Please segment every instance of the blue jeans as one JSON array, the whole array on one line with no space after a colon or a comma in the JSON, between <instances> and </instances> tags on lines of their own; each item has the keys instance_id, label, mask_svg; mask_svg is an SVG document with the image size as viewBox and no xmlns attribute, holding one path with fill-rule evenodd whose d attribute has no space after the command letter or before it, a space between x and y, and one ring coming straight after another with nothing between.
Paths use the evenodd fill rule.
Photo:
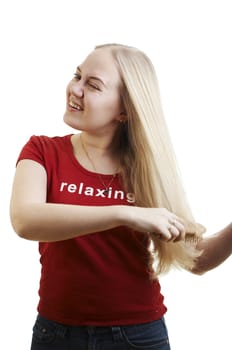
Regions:
<instances>
[{"instance_id":1,"label":"blue jeans","mask_svg":"<svg viewBox=\"0 0 232 350\"><path fill-rule=\"evenodd\" d=\"M33 330L33 335L32 339L31 350L127 350L131 349L150 350L170 350L168 335L164 319L143 324L126 326L103 327L83 326L73 327L75 326L68 326L48 320L38 315Z\"/></svg>"}]
</instances>

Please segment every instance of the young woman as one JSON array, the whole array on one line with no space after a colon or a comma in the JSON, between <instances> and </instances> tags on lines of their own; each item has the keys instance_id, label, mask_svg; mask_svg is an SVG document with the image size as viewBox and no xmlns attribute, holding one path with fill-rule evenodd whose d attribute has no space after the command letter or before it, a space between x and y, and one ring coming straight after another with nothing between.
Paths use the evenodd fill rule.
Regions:
<instances>
[{"instance_id":1,"label":"young woman","mask_svg":"<svg viewBox=\"0 0 232 350\"><path fill-rule=\"evenodd\" d=\"M100 350L147 349L170 350L164 316L166 311L158 279L159 274L167 271L173 266L179 266L195 273L202 273L219 265L232 253L232 225L228 226L220 232L206 239L201 238L205 228L194 220L185 195L162 110L154 67L146 55L138 49L122 45L110 44L97 47L78 67L66 90L67 101L64 122L79 132L61 137L32 136L22 149L18 159L11 200L11 218L13 227L20 237L39 242L42 267L39 294L38 315L33 329L32 350L96 349Z\"/></svg>"}]
</instances>

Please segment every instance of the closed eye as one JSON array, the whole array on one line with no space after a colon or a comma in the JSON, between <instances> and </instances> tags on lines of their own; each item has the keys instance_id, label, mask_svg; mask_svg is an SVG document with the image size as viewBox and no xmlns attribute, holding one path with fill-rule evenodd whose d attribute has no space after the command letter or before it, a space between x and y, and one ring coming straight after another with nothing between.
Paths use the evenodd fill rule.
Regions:
<instances>
[{"instance_id":1,"label":"closed eye","mask_svg":"<svg viewBox=\"0 0 232 350\"><path fill-rule=\"evenodd\" d=\"M81 75L80 74L76 72L75 74L74 72L74 79L79 80L81 79Z\"/></svg>"},{"instance_id":2,"label":"closed eye","mask_svg":"<svg viewBox=\"0 0 232 350\"><path fill-rule=\"evenodd\" d=\"M100 89L97 85L90 81L89 80L88 85L92 88L100 91Z\"/></svg>"},{"instance_id":3,"label":"closed eye","mask_svg":"<svg viewBox=\"0 0 232 350\"><path fill-rule=\"evenodd\" d=\"M88 80L90 81L87 81L88 86L96 90L101 91L101 90L98 85L97 85L93 82L91 81L93 80ZM81 81L81 74L77 72L75 72L74 75L74 79L79 81L80 79Z\"/></svg>"}]
</instances>

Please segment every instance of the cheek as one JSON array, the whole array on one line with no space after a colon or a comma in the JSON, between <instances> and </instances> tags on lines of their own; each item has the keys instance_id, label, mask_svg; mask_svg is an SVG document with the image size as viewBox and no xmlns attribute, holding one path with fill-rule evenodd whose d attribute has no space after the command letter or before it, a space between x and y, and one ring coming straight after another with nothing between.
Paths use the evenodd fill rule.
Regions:
<instances>
[{"instance_id":1,"label":"cheek","mask_svg":"<svg viewBox=\"0 0 232 350\"><path fill-rule=\"evenodd\" d=\"M85 90L84 97L84 102L85 110L86 114L93 117L97 117L99 115L100 117L103 116L111 118L116 116L122 112L122 107L121 98L118 93L114 91L109 93L103 93L105 94L99 93L91 94L86 91Z\"/></svg>"},{"instance_id":2,"label":"cheek","mask_svg":"<svg viewBox=\"0 0 232 350\"><path fill-rule=\"evenodd\" d=\"M119 114L121 111L121 98L116 94L110 94L112 95L108 95L104 100L105 108L106 112L107 112L114 115L117 114Z\"/></svg>"},{"instance_id":3,"label":"cheek","mask_svg":"<svg viewBox=\"0 0 232 350\"><path fill-rule=\"evenodd\" d=\"M108 107L112 114L117 115L121 113L122 111L121 104L122 106L121 101L119 97L115 97L111 99L111 100L110 102L109 100Z\"/></svg>"}]
</instances>

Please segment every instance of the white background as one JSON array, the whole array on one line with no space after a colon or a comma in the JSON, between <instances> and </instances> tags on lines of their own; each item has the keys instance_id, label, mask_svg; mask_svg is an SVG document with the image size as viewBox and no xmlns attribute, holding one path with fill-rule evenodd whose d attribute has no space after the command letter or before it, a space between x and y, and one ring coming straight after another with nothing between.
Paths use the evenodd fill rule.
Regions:
<instances>
[{"instance_id":1,"label":"white background","mask_svg":"<svg viewBox=\"0 0 232 350\"><path fill-rule=\"evenodd\" d=\"M160 84L163 105L189 198L195 217L207 227L207 236L228 225L231 219L232 175L231 157L232 79L232 55L231 51L232 17L229 0L189 0L144 0L136 1L84 0L80 1L64 0L2 0L0 6L0 42L1 48L0 61L0 104L1 122L0 155L1 168L0 191L0 348L6 350L30 350L31 330L36 315L37 295L40 269L36 243L22 240L12 230L9 219L9 200L16 159L22 146L32 134L63 135L72 131L62 121L65 104L65 88L76 67L97 44L115 42L136 46L146 52L154 63ZM231 349L231 294L231 258L218 268L200 277L181 271L174 271L161 279L162 289L168 310L166 317L173 350L206 350Z\"/></svg>"}]
</instances>

